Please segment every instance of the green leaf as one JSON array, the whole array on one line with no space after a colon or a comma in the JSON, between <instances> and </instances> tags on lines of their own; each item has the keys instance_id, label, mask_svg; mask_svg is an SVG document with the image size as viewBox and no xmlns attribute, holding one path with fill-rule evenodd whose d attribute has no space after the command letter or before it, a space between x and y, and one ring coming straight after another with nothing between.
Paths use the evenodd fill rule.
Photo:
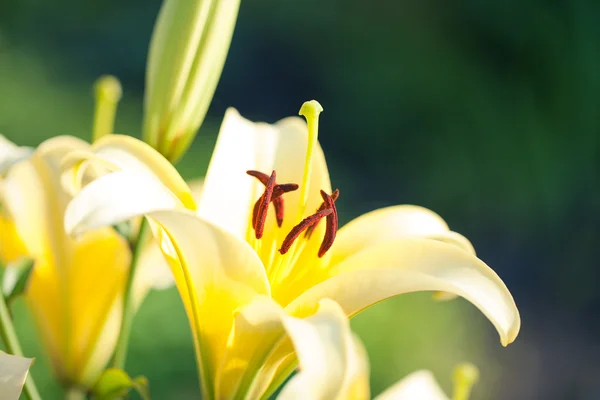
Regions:
<instances>
[{"instance_id":1,"label":"green leaf","mask_svg":"<svg viewBox=\"0 0 600 400\"><path fill-rule=\"evenodd\" d=\"M133 379L125 372L123 370L111 368L104 371L96 384L92 390L94 400L115 400L125 397L133 388L143 400L150 400L148 380L144 377L137 377Z\"/></svg>"},{"instance_id":2,"label":"green leaf","mask_svg":"<svg viewBox=\"0 0 600 400\"><path fill-rule=\"evenodd\" d=\"M2 295L10 302L20 295L22 295L25 291L32 271L34 266L34 260L30 258L22 258L18 260L8 264L5 269L2 278Z\"/></svg>"}]
</instances>

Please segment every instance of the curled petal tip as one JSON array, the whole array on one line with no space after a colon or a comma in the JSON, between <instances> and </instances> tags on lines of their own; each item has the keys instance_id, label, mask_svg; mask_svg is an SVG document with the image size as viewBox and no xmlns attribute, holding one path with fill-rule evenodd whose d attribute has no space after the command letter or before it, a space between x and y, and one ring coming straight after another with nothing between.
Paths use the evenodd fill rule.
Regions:
<instances>
[{"instance_id":1,"label":"curled petal tip","mask_svg":"<svg viewBox=\"0 0 600 400\"><path fill-rule=\"evenodd\" d=\"M501 343L503 347L507 347L507 346L515 341L519 333L520 329L520 325L521 325L519 316L517 316L517 321L509 330L506 334L502 335L501 336Z\"/></svg>"}]
</instances>

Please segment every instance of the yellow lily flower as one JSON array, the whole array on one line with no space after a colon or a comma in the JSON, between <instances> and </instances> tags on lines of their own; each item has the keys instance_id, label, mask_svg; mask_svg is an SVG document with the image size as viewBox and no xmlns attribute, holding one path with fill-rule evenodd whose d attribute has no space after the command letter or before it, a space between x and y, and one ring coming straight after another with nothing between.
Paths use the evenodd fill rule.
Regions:
<instances>
[{"instance_id":1,"label":"yellow lily flower","mask_svg":"<svg viewBox=\"0 0 600 400\"><path fill-rule=\"evenodd\" d=\"M0 393L5 400L18 400L20 396L33 359L7 354L7 353L0 351Z\"/></svg>"},{"instance_id":2,"label":"yellow lily flower","mask_svg":"<svg viewBox=\"0 0 600 400\"><path fill-rule=\"evenodd\" d=\"M503 345L511 343L519 332L520 318L512 296L495 272L475 256L468 240L450 229L437 214L418 206L394 206L368 213L351 222L337 232L335 202L323 153L317 141L318 103L310 101L301 110L308 120L308 127L300 118L287 118L273 125L249 122L231 108L226 114L198 203L190 205L190 191L181 186L182 179L159 167L158 154L148 146L137 145L135 158L146 167L122 167L87 184L72 201L65 215L65 229L74 235L141 215L151 218L154 233L169 263L188 314L194 337L204 398L265 398L276 389L295 368L294 350L281 325L282 314L305 318L315 313L320 300L328 297L339 303L348 317L380 301L400 294L418 291L439 291L464 297L481 310L496 327ZM70 180L92 165L125 164L121 159L130 158L131 138L112 137L110 143L99 140L92 148L93 154L70 156L67 165L74 166ZM272 201L276 212L270 211Z\"/></svg>"},{"instance_id":3,"label":"yellow lily flower","mask_svg":"<svg viewBox=\"0 0 600 400\"><path fill-rule=\"evenodd\" d=\"M62 189L60 164L65 154L88 149L90 145L78 139L64 136L51 139L41 144L29 158L16 163L10 167L0 187L0 260L6 266L22 257L32 258L36 262L24 295L40 332L40 336L49 354L56 374L65 385L93 385L111 357L120 328L124 283L131 259L130 247L126 240L109 227L89 232L74 239L64 232L63 214L72 196ZM141 265L134 292L139 302L152 283L152 257L141 255L147 259L146 266Z\"/></svg>"},{"instance_id":4,"label":"yellow lily flower","mask_svg":"<svg viewBox=\"0 0 600 400\"><path fill-rule=\"evenodd\" d=\"M327 298L320 302L318 311L313 316L303 319L284 317L283 323L298 356L300 372L289 381L278 396L278 400L308 399L319 400L366 400L370 398L369 377L369 365L365 349L359 338L351 331L348 319L339 305ZM377 396L374 400L450 400L439 386L430 371L422 370L412 373ZM468 400L472 386L476 383L478 376L477 368L469 363L459 365L455 370L454 389L452 400Z\"/></svg>"}]
</instances>

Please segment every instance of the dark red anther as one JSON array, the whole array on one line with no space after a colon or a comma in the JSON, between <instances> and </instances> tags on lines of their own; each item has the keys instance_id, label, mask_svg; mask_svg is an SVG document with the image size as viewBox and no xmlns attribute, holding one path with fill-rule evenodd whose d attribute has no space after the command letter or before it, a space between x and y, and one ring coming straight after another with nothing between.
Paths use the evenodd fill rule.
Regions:
<instances>
[{"instance_id":1,"label":"dark red anther","mask_svg":"<svg viewBox=\"0 0 600 400\"><path fill-rule=\"evenodd\" d=\"M284 240L280 249L279 250L280 253L283 254L287 253L291 247L294 241L304 230L317 223L324 217L327 217L334 212L332 209L325 209L305 218L297 225L290 231Z\"/></svg>"},{"instance_id":2,"label":"dark red anther","mask_svg":"<svg viewBox=\"0 0 600 400\"><path fill-rule=\"evenodd\" d=\"M314 224L306 230L305 235L305 236L308 240L312 234L314 230L318 225L319 224ZM332 193L331 197L335 203L339 196L339 190L337 189ZM326 207L326 205L324 201L317 210L316 212L323 211Z\"/></svg>"},{"instance_id":3,"label":"dark red anther","mask_svg":"<svg viewBox=\"0 0 600 400\"><path fill-rule=\"evenodd\" d=\"M254 206L257 208L256 214L255 229L255 233L257 240L263 237L264 227L266 220L269 203L270 203L275 185L276 177L276 173L277 172L273 171L265 187L265 191L259 199L257 203L258 207Z\"/></svg>"},{"instance_id":4,"label":"dark red anther","mask_svg":"<svg viewBox=\"0 0 600 400\"><path fill-rule=\"evenodd\" d=\"M323 217L326 217L326 229L324 237L318 252L318 257L322 257L331 247L335 239L338 227L338 219L337 210L335 205L335 201L339 196L339 190L335 190L331 196L321 189L321 195L324 201L315 214L305 218L299 224L295 226L285 238L279 251L283 254L287 253L291 247L293 243L304 230L312 232Z\"/></svg>"},{"instance_id":5,"label":"dark red anther","mask_svg":"<svg viewBox=\"0 0 600 400\"><path fill-rule=\"evenodd\" d=\"M297 190L299 186L296 184L275 184L275 171L269 176L259 171L250 170L246 173L251 176L255 177L265 185L265 191L254 205L252 219L252 226L255 231L256 238L259 239L263 237L264 227L268 211L268 205L271 201L275 208L277 224L280 228L283 222L284 214L284 205L283 194L289 192ZM269 190L271 195L266 197Z\"/></svg>"},{"instance_id":6,"label":"dark red anther","mask_svg":"<svg viewBox=\"0 0 600 400\"><path fill-rule=\"evenodd\" d=\"M318 253L318 257L321 258L332 246L335 239L338 227L338 217L337 210L335 205L335 201L332 196L331 196L322 190L320 192L323 198L326 209L333 211L327 215L326 220L326 231ZM338 194L339 197L339 191Z\"/></svg>"}]
</instances>

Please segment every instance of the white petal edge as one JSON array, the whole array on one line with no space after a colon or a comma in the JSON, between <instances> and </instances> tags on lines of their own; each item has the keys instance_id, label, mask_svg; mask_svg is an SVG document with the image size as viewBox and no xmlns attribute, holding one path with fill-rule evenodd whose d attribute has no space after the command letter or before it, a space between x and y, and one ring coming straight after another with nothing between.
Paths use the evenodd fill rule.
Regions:
<instances>
[{"instance_id":1,"label":"white petal edge","mask_svg":"<svg viewBox=\"0 0 600 400\"><path fill-rule=\"evenodd\" d=\"M0 351L0 393L3 400L18 400L20 396L31 365L33 361L33 359L7 354L7 353Z\"/></svg>"},{"instance_id":2,"label":"white petal edge","mask_svg":"<svg viewBox=\"0 0 600 400\"><path fill-rule=\"evenodd\" d=\"M65 214L65 231L72 235L77 235L90 230L105 226L110 226L137 216L160 210L165 210L183 207L179 199L157 179L147 173L136 171L128 171L122 170L101 177L84 187L81 191L68 205Z\"/></svg>"},{"instance_id":3,"label":"white petal edge","mask_svg":"<svg viewBox=\"0 0 600 400\"><path fill-rule=\"evenodd\" d=\"M458 247L435 240L425 239L401 239L369 248L349 258L334 267L331 271L332 277L303 293L286 307L286 311L293 315L302 314L316 305L321 298L330 298L338 302L348 315L353 315L378 302L401 294L422 291L438 291L449 292L463 297L479 308L496 328L500 336L501 343L505 346L514 341L520 329L520 316L512 296L498 275L481 260Z\"/></svg>"},{"instance_id":4,"label":"white petal edge","mask_svg":"<svg viewBox=\"0 0 600 400\"><path fill-rule=\"evenodd\" d=\"M413 205L398 205L378 209L365 214L351 221L340 229L335 242L331 250L332 254L331 264L336 264L348 257L371 246L394 240L415 237L439 236L441 240L447 237L450 231L445 221L437 214L426 208ZM461 236L463 242L468 240ZM453 239L449 236L448 241Z\"/></svg>"},{"instance_id":5,"label":"white petal edge","mask_svg":"<svg viewBox=\"0 0 600 400\"><path fill-rule=\"evenodd\" d=\"M358 361L361 357L351 356L350 352L355 349L354 337L351 332L348 319L339 305L328 299L322 299L319 304L319 309L314 315L304 319L285 317L283 321L284 326L294 346L299 362L299 371L284 387L278 398L280 400L299 400L304 399L325 400L341 398L346 386L352 382L347 382L349 373L353 375L362 368L349 363Z\"/></svg>"},{"instance_id":6,"label":"white petal edge","mask_svg":"<svg viewBox=\"0 0 600 400\"><path fill-rule=\"evenodd\" d=\"M0 175L2 175L14 164L28 157L33 153L34 149L30 147L18 146L4 137L3 135L0 135Z\"/></svg>"},{"instance_id":7,"label":"white petal edge","mask_svg":"<svg viewBox=\"0 0 600 400\"><path fill-rule=\"evenodd\" d=\"M412 373L377 396L373 400L450 400L439 386L435 378L431 372L426 370L420 370Z\"/></svg>"}]
</instances>

